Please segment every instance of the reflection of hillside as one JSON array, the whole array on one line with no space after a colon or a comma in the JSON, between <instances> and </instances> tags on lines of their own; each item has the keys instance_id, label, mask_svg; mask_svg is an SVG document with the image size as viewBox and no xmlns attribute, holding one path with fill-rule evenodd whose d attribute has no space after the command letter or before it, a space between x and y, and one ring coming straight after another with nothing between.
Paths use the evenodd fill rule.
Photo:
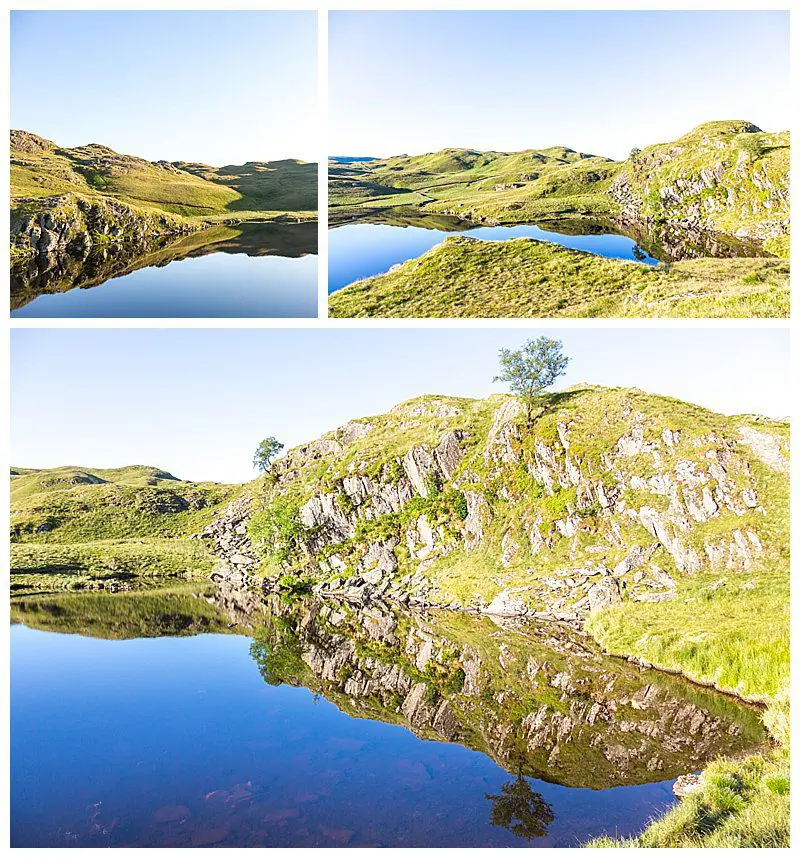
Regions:
<instances>
[{"instance_id":1,"label":"reflection of hillside","mask_svg":"<svg viewBox=\"0 0 800 858\"><path fill-rule=\"evenodd\" d=\"M659 781L693 771L716 756L741 752L762 742L759 714L715 693L699 689L683 681L602 655L585 637L558 626L502 623L468 615L395 613L374 606L359 609L308 599L286 606L277 596L259 600L249 594L219 590L214 599L234 624L246 625L254 638L252 653L266 682L308 687L353 716L401 724L423 738L457 743L484 752L511 773L573 786L594 788Z\"/></svg>"},{"instance_id":2,"label":"reflection of hillside","mask_svg":"<svg viewBox=\"0 0 800 858\"><path fill-rule=\"evenodd\" d=\"M759 713L719 694L602 654L585 636L553 624L536 624L443 612L433 614L399 613L374 605L363 608L308 598L286 604L278 596L260 597L249 591L184 584L161 589L111 593L95 592L26 597L11 600L11 621L47 631L117 639L235 632L252 636L251 653L266 683L302 686L322 695L351 716L399 724L425 739L454 742L485 753L514 776L535 778L574 787L596 788L661 781L696 770L713 758L745 752L763 742ZM498 819L521 819L509 809L519 797L513 788L509 796L497 795Z\"/></svg>"},{"instance_id":3,"label":"reflection of hillside","mask_svg":"<svg viewBox=\"0 0 800 858\"><path fill-rule=\"evenodd\" d=\"M545 231L572 236L599 235L623 235L634 241L651 256L663 262L669 262L706 257L717 258L760 257L770 256L755 243L727 235L674 224L659 226L628 220L615 220L611 218L566 217L555 220L539 219L530 224ZM415 227L453 233L469 231L477 227L494 225L490 223L479 223L443 214L424 214L419 208L398 206L381 210L370 211L361 216L350 214L346 217L331 217L330 224L338 226L348 223L366 223L402 227ZM497 225L511 227L527 225L513 222Z\"/></svg>"},{"instance_id":4,"label":"reflection of hillside","mask_svg":"<svg viewBox=\"0 0 800 858\"><path fill-rule=\"evenodd\" d=\"M271 222L216 226L176 238L172 236L161 236L131 245L117 245L93 249L84 259L67 254L28 258L11 266L11 310L20 308L42 294L65 292L75 288L90 288L147 267L161 267L182 259L200 257L219 252L252 256L277 256L295 258L317 253L317 222L283 223Z\"/></svg>"},{"instance_id":5,"label":"reflection of hillside","mask_svg":"<svg viewBox=\"0 0 800 858\"><path fill-rule=\"evenodd\" d=\"M230 625L209 600L213 587L185 584L173 585L168 588L155 590L135 590L117 593L101 592L65 593L15 598L11 600L10 620L38 630L107 639L124 639L185 636L207 633L227 633Z\"/></svg>"}]
</instances>

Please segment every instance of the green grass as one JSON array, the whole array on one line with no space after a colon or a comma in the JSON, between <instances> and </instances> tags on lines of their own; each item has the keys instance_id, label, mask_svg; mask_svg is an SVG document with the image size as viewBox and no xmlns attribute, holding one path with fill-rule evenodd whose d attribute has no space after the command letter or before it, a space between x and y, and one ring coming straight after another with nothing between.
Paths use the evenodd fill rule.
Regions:
<instances>
[{"instance_id":1,"label":"green grass","mask_svg":"<svg viewBox=\"0 0 800 858\"><path fill-rule=\"evenodd\" d=\"M175 231L176 227L195 228L205 223L249 219L272 220L290 215L302 219L313 217L317 209L317 164L288 160L216 168L201 164L155 162L117 153L105 146L91 145L69 149L24 131L11 131L11 196L12 226L32 215L53 209L55 200L100 204L112 202L126 206L130 217L146 222L145 234ZM91 223L84 227L98 239L107 234ZM22 252L28 248L12 242L15 251Z\"/></svg>"},{"instance_id":2,"label":"green grass","mask_svg":"<svg viewBox=\"0 0 800 858\"><path fill-rule=\"evenodd\" d=\"M208 576L213 569L214 557L200 540L151 538L146 540L105 540L71 544L11 543L10 584L12 594L86 589L99 582L140 582L144 579L172 577L187 578Z\"/></svg>"},{"instance_id":3,"label":"green grass","mask_svg":"<svg viewBox=\"0 0 800 858\"><path fill-rule=\"evenodd\" d=\"M240 487L209 483L193 483L176 479L158 469L138 467L111 470L65 467L31 471L15 476L12 468L11 500L11 541L61 544L90 542L98 540L155 537L170 538L185 537L203 528L224 505L241 491Z\"/></svg>"},{"instance_id":4,"label":"green grass","mask_svg":"<svg viewBox=\"0 0 800 858\"><path fill-rule=\"evenodd\" d=\"M98 584L141 582L164 577L186 578L210 575L215 560L204 542L187 539L208 524L229 502L240 494L243 487L183 481L160 469L143 466L110 469L92 469L69 467L42 469L11 468L11 585L12 594L88 589Z\"/></svg>"},{"instance_id":5,"label":"green grass","mask_svg":"<svg viewBox=\"0 0 800 858\"><path fill-rule=\"evenodd\" d=\"M789 761L787 752L782 750L771 754L754 756L743 760L719 760L710 764L703 774L705 785L700 791L683 798L677 807L649 825L641 835L631 838L601 837L586 845L597 848L686 848L693 847L716 848L785 848L789 846Z\"/></svg>"},{"instance_id":6,"label":"green grass","mask_svg":"<svg viewBox=\"0 0 800 858\"><path fill-rule=\"evenodd\" d=\"M527 238L491 242L459 236L449 238L418 259L408 261L390 272L349 285L328 297L331 317L421 318L425 317L787 317L789 312L789 265L787 261L766 258L700 259L653 267L630 261L608 259Z\"/></svg>"},{"instance_id":7,"label":"green grass","mask_svg":"<svg viewBox=\"0 0 800 858\"><path fill-rule=\"evenodd\" d=\"M669 602L654 604L627 602L590 617L586 628L608 652L639 658L660 668L681 672L688 677L752 699L769 700L777 693L789 673L789 581L784 572L767 567L749 571L741 582L731 575L702 575L681 587L679 597ZM744 622L743 603L747 615L763 618L760 622ZM726 579L725 586L710 591L709 585ZM752 589L741 589L744 583L755 585Z\"/></svg>"}]
</instances>

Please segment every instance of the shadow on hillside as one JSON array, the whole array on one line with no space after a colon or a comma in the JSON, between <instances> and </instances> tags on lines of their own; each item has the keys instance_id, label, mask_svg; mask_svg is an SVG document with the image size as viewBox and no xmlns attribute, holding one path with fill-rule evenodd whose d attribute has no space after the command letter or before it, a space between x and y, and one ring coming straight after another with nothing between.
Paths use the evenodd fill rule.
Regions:
<instances>
[{"instance_id":1,"label":"shadow on hillside","mask_svg":"<svg viewBox=\"0 0 800 858\"><path fill-rule=\"evenodd\" d=\"M241 198L227 204L227 211L275 211L296 212L317 210L317 164L287 160L267 164L252 162L239 166L223 167L216 171L219 181L241 194Z\"/></svg>"}]
</instances>

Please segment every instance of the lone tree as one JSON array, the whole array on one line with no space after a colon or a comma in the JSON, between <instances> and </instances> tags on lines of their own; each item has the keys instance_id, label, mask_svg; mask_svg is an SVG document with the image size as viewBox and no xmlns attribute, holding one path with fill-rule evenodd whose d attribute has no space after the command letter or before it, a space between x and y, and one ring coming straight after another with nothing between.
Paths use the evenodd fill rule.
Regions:
<instances>
[{"instance_id":1,"label":"lone tree","mask_svg":"<svg viewBox=\"0 0 800 858\"><path fill-rule=\"evenodd\" d=\"M497 795L485 794L486 798L492 803L491 823L496 826L504 827L516 835L528 841L545 836L549 826L555 818L551 805L538 793L533 790L527 780L520 773L516 780L507 782L501 786L501 793Z\"/></svg>"},{"instance_id":2,"label":"lone tree","mask_svg":"<svg viewBox=\"0 0 800 858\"><path fill-rule=\"evenodd\" d=\"M253 466L263 473L269 471L272 465L272 461L281 451L285 447L274 436L270 436L261 441L258 446L254 455L253 462Z\"/></svg>"},{"instance_id":3,"label":"lone tree","mask_svg":"<svg viewBox=\"0 0 800 858\"><path fill-rule=\"evenodd\" d=\"M494 378L495 382L499 381L509 384L511 391L522 398L526 407L526 421L530 426L533 407L537 396L560 376L564 374L570 358L562 354L562 342L545 336L541 336L535 339L527 340L520 350L501 349L499 353L502 373Z\"/></svg>"},{"instance_id":4,"label":"lone tree","mask_svg":"<svg viewBox=\"0 0 800 858\"><path fill-rule=\"evenodd\" d=\"M641 149L637 147L633 147L630 151L630 157L633 158L639 154L640 154L642 150Z\"/></svg>"}]
</instances>

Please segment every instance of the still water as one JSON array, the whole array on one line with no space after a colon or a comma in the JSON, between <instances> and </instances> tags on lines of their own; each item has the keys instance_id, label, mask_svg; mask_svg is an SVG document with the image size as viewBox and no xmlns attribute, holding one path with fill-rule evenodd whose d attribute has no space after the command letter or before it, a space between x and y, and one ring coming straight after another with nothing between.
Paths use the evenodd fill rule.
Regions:
<instances>
[{"instance_id":1,"label":"still water","mask_svg":"<svg viewBox=\"0 0 800 858\"><path fill-rule=\"evenodd\" d=\"M355 281L386 272L394 265L416 258L440 243L453 232L416 226L398 226L385 224L353 223L337 227L329 231L328 292L333 292ZM481 239L494 241L528 237L605 257L632 260L655 266L659 261L642 249L632 238L617 234L565 234L531 225L477 227L463 230L459 234Z\"/></svg>"},{"instance_id":2,"label":"still water","mask_svg":"<svg viewBox=\"0 0 800 858\"><path fill-rule=\"evenodd\" d=\"M565 646L531 628L506 629L487 620L464 617L439 619L312 603L287 606L276 600L244 611L219 593L134 594L33 597L12 603L11 656L11 846L569 846L603 833L633 834L675 802L670 786L678 774L699 768L707 757L752 746L762 738L756 716L717 696L625 665L620 667L569 640Z\"/></svg>"},{"instance_id":3,"label":"still water","mask_svg":"<svg viewBox=\"0 0 800 858\"><path fill-rule=\"evenodd\" d=\"M316 317L317 313L317 224L291 225L243 225L233 229L225 227L213 228L178 239L162 247L134 251L103 251L82 261L65 257L48 260L12 269L12 317L27 318L76 317L87 318L187 317L192 318L241 317L257 318Z\"/></svg>"}]
</instances>

